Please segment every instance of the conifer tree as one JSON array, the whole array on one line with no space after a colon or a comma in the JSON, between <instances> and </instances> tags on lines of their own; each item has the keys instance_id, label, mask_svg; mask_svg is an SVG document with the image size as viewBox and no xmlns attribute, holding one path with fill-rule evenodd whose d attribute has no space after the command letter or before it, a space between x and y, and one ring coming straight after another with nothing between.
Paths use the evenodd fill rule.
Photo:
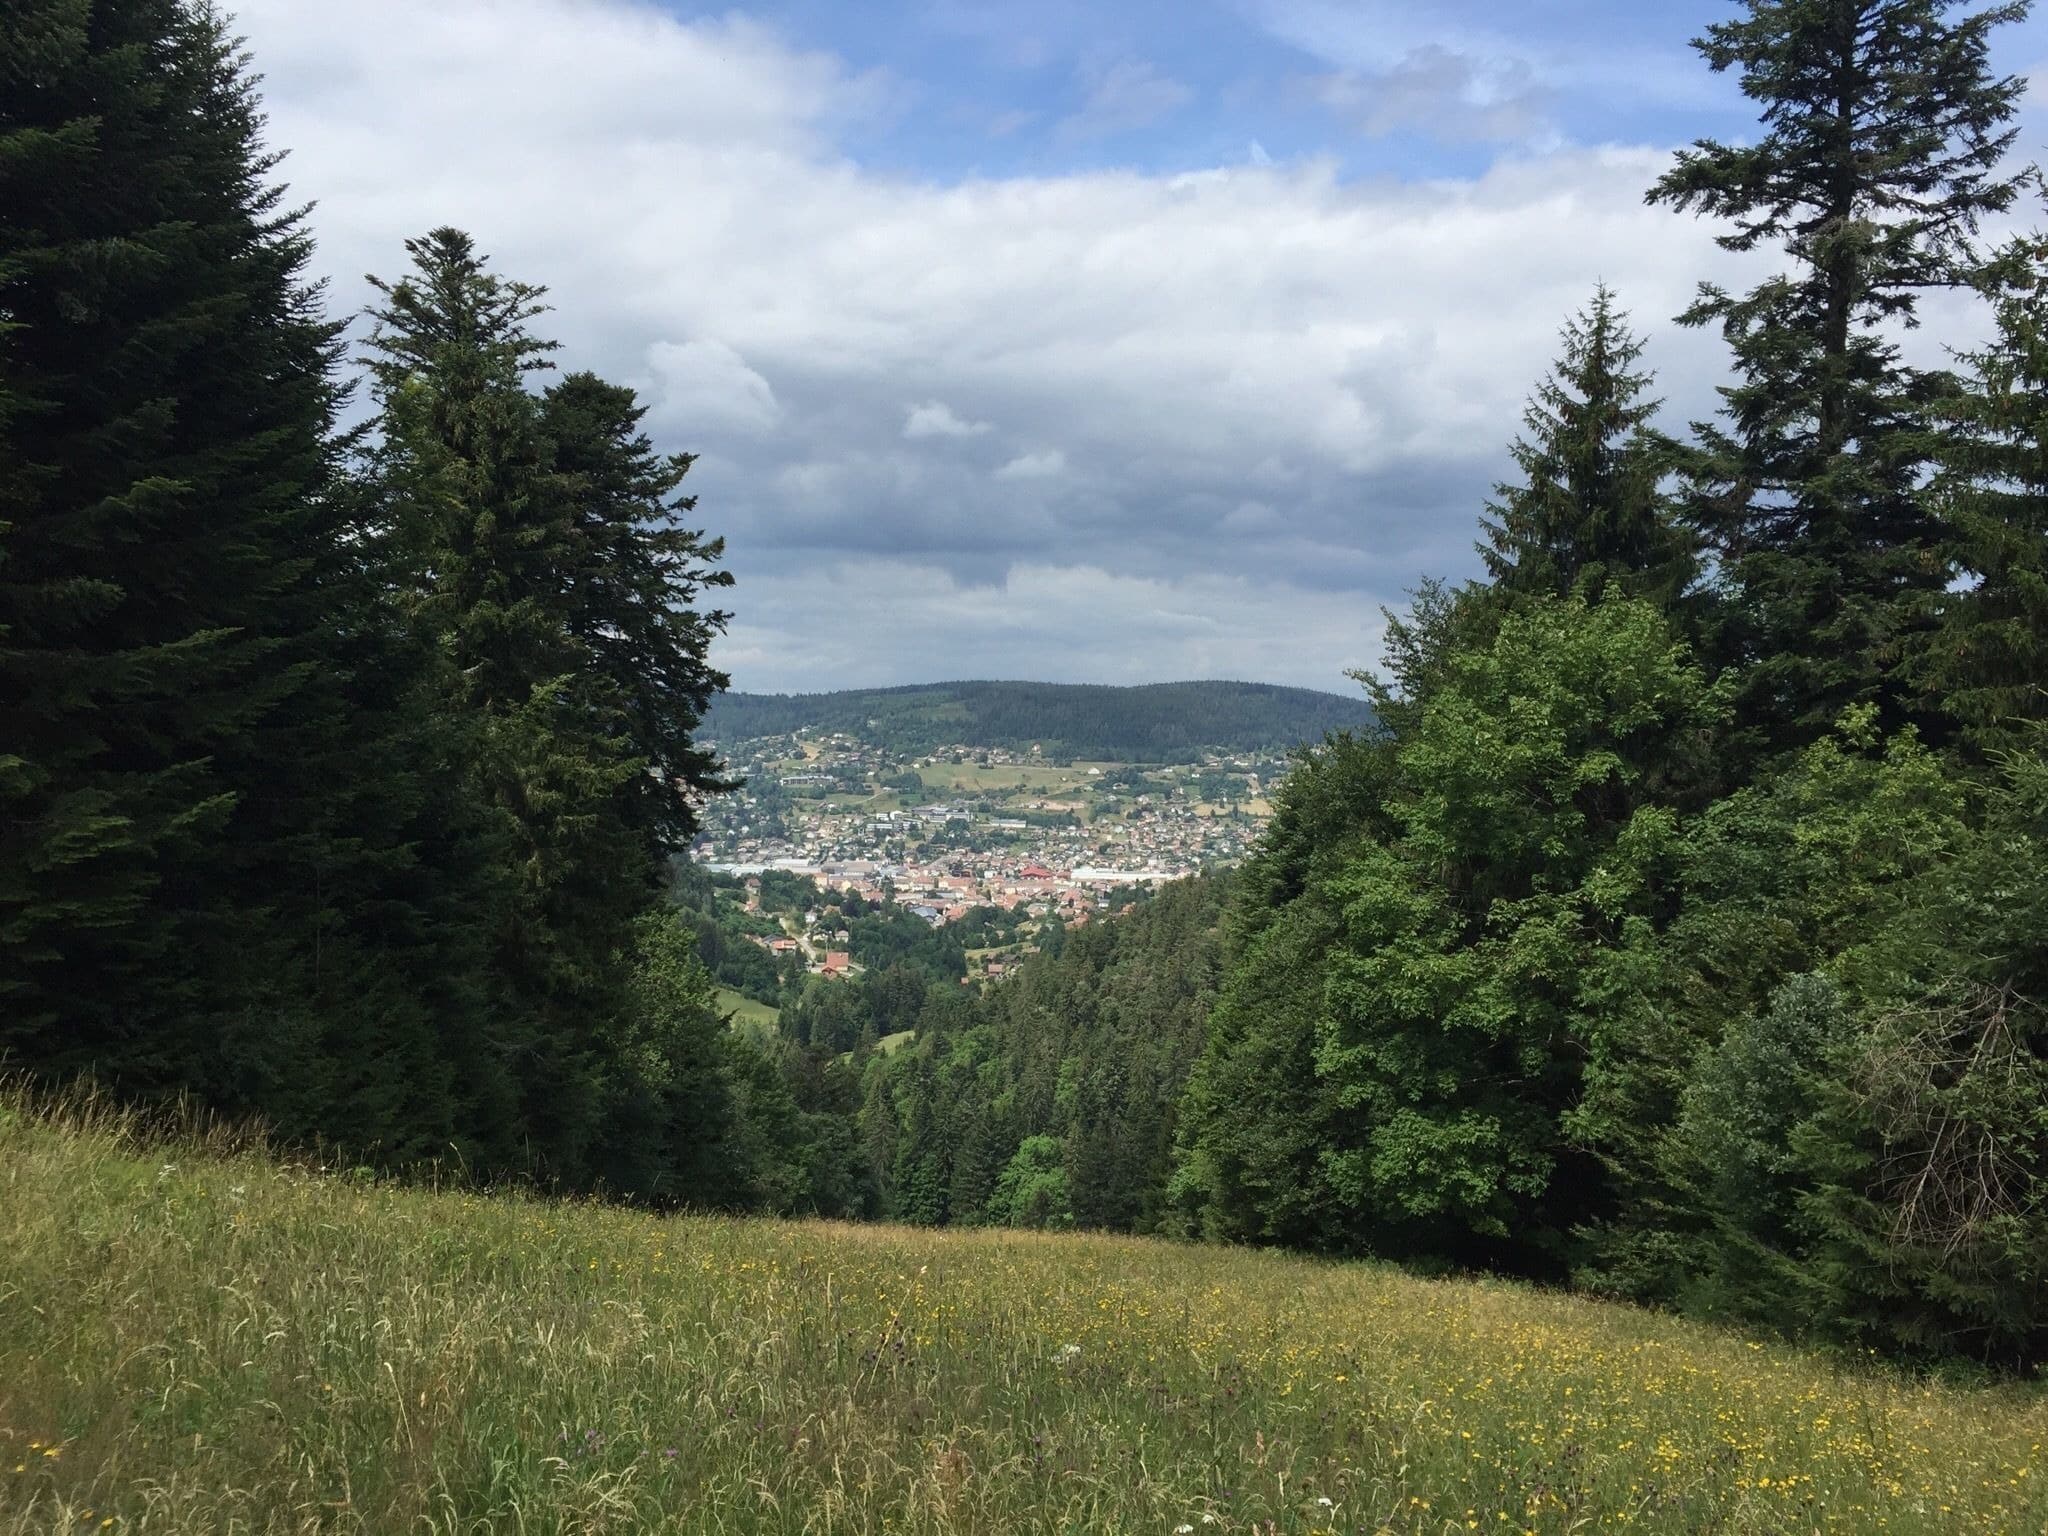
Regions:
<instances>
[{"instance_id":1,"label":"conifer tree","mask_svg":"<svg viewBox=\"0 0 2048 1536\"><path fill-rule=\"evenodd\" d=\"M615 732L622 735L649 769L627 783L625 817L652 844L686 845L697 830L696 805L701 796L728 788L714 754L694 739L705 709L729 680L707 662L709 646L729 615L697 606L704 589L730 587L732 574L716 567L724 543L682 525L679 516L695 511L696 497L677 495L694 455L659 456L639 426L646 413L630 389L577 372L546 393L540 421L570 502L576 569L567 574L573 596L567 624L607 694Z\"/></svg>"},{"instance_id":2,"label":"conifer tree","mask_svg":"<svg viewBox=\"0 0 2048 1536\"><path fill-rule=\"evenodd\" d=\"M1920 679L1980 749L2026 745L2032 739L2026 724L2048 717L2048 241L2036 236L2016 242L1987 268L1982 281L1995 307L1996 334L1988 346L1965 355L1959 390L1937 404L1935 452L1940 472L1933 497L1962 583L1935 596L1936 625L1926 636L1915 666Z\"/></svg>"},{"instance_id":3,"label":"conifer tree","mask_svg":"<svg viewBox=\"0 0 2048 1536\"><path fill-rule=\"evenodd\" d=\"M905 1086L907 1100L901 1114L902 1133L896 1147L892 1183L894 1199L892 1214L896 1219L918 1225L940 1225L946 1220L949 1172L947 1153L934 1107L935 1085L929 1058L920 1053L913 1074Z\"/></svg>"},{"instance_id":4,"label":"conifer tree","mask_svg":"<svg viewBox=\"0 0 2048 1536\"><path fill-rule=\"evenodd\" d=\"M709 695L724 683L704 657L725 616L693 607L698 591L730 579L711 565L719 546L669 524L686 461L660 459L637 430L641 413L630 393L579 374L542 401L526 385L554 348L529 328L542 309L542 290L495 275L465 233L444 227L408 244L414 270L380 289L370 371L383 416L380 478L405 570L405 600L420 630L445 658L444 687L461 771L488 816L486 862L498 872L497 890L478 916L487 929L500 1023L489 1059L518 1089L517 1135L554 1174L576 1181L588 1173L618 1035L612 1026L632 1005L630 958L636 922L656 900L665 859L695 825L689 796L721 787L711 758L690 737Z\"/></svg>"},{"instance_id":5,"label":"conifer tree","mask_svg":"<svg viewBox=\"0 0 2048 1536\"><path fill-rule=\"evenodd\" d=\"M1764 136L1748 145L1702 140L1682 153L1648 198L1733 223L1718 243L1734 252L1780 247L1792 266L1740 296L1706 283L1682 323L1720 326L1738 369L1717 424L1703 425L1689 476L1688 511L1708 540L1731 600L1718 650L1747 671L1746 717L1778 748L1814 738L1852 702L1875 701L1896 718L1905 692L1892 677L1905 629L1950 575L1924 495L1921 434L1932 383L1903 362L1890 331L1913 321L1922 292L1961 281L1980 219L2010 207L2025 175L2005 165L2023 81L1992 75L1987 48L1992 29L2026 15L2028 0L2012 0L1959 17L1960 0L1747 0L1745 16L1711 26L1695 45L1715 71L1734 70L1764 117Z\"/></svg>"},{"instance_id":6,"label":"conifer tree","mask_svg":"<svg viewBox=\"0 0 2048 1536\"><path fill-rule=\"evenodd\" d=\"M217 14L177 0L109 0L91 7L27 0L0 19L0 718L0 1052L47 1074L88 1071L137 1091L190 1089L228 1107L290 1113L325 1091L316 1053L337 996L366 1011L384 1004L346 979L355 945L335 929L320 872L342 884L365 877L366 845L328 818L381 772L381 764L334 750L351 732L346 644L373 645L355 507L338 482L336 336L304 275L311 241L272 179L252 79Z\"/></svg>"},{"instance_id":7,"label":"conifer tree","mask_svg":"<svg viewBox=\"0 0 2048 1536\"><path fill-rule=\"evenodd\" d=\"M1604 283L1586 308L1567 322L1554 372L1540 383L1524 414L1526 433L1510 450L1526 484L1498 486L1480 551L1497 592L1510 598L1542 594L1568 596L1583 583L1586 596L1598 599L1610 583L1669 607L1696 574L1688 538L1674 522L1659 485L1670 464L1670 444L1649 426L1660 403L1647 395L1652 376L1637 369L1644 347Z\"/></svg>"},{"instance_id":8,"label":"conifer tree","mask_svg":"<svg viewBox=\"0 0 2048 1536\"><path fill-rule=\"evenodd\" d=\"M986 1209L998 1174L997 1133L992 1121L993 1110L984 1093L971 1083L956 1113L957 1130L947 1205L952 1222L963 1225L978 1225L986 1219Z\"/></svg>"}]
</instances>

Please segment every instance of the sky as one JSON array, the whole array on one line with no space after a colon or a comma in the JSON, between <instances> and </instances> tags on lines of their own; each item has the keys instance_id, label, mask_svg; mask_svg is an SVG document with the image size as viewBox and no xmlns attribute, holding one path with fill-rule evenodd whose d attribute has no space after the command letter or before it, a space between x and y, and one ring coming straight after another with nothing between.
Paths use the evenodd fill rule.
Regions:
<instances>
[{"instance_id":1,"label":"sky","mask_svg":"<svg viewBox=\"0 0 2048 1536\"><path fill-rule=\"evenodd\" d=\"M1758 269L1717 249L1714 226L1643 202L1678 145L1754 133L1750 105L1687 42L1736 8L1723 0L786 0L741 7L648 0L238 0L234 15L262 77L270 140L295 200L309 202L331 309L358 315L370 275L401 275L405 239L446 223L467 229L504 275L547 286L561 362L638 388L658 447L696 455L692 522L725 539L733 620L713 656L740 690L786 692L984 677L1120 683L1228 677L1351 691L1346 672L1378 658L1382 612L1424 577L1472 574L1477 521L1565 319L1604 280L1636 318L1672 429L1711 412L1726 360L1718 338L1671 324L1701 278L1742 282ZM1998 67L2048 78L2047 19L2001 33ZM2020 150L2048 161L2048 99L2032 93ZM1937 306L1913 345L1937 349L1974 322Z\"/></svg>"}]
</instances>

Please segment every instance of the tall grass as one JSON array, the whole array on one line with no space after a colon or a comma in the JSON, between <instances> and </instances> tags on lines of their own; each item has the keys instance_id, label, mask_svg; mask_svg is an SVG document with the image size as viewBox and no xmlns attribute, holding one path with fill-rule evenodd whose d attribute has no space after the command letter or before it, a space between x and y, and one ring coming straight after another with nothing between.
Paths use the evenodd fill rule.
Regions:
<instances>
[{"instance_id":1,"label":"tall grass","mask_svg":"<svg viewBox=\"0 0 2048 1536\"><path fill-rule=\"evenodd\" d=\"M76 1110L52 1117L0 1099L0 1532L370 1532L1264 1532L2041 1532L2048 1527L2048 1399L2020 1386L1967 1391L1847 1366L1620 1308L1495 1284L1425 1282L1384 1269L1117 1239L657 1217L620 1209L388 1187L216 1144L153 1150L120 1118Z\"/></svg>"}]
</instances>

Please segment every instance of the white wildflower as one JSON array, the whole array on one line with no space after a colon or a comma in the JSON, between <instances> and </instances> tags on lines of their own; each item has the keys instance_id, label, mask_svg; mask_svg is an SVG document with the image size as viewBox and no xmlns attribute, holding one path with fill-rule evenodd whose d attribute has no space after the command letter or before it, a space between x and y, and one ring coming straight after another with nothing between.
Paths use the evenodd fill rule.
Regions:
<instances>
[{"instance_id":1,"label":"white wildflower","mask_svg":"<svg viewBox=\"0 0 2048 1536\"><path fill-rule=\"evenodd\" d=\"M1062 1366L1071 1365L1081 1358L1083 1351L1079 1344L1070 1342L1062 1346L1055 1356L1056 1363Z\"/></svg>"}]
</instances>

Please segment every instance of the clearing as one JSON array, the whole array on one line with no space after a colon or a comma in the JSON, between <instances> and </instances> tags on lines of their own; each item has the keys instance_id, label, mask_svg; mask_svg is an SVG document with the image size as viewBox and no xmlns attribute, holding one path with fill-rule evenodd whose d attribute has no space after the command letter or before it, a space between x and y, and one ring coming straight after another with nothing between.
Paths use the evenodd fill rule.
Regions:
<instances>
[{"instance_id":1,"label":"clearing","mask_svg":"<svg viewBox=\"0 0 2048 1536\"><path fill-rule=\"evenodd\" d=\"M1609 1305L1494 1283L1422 1281L1388 1268L1119 1238L721 1219L392 1186L216 1147L152 1148L110 1116L48 1120L0 1097L0 1532L123 1531L994 1533L1235 1533L1954 1532L2038 1534L2048 1522L2048 1399L2035 1387L1947 1387Z\"/></svg>"}]
</instances>

